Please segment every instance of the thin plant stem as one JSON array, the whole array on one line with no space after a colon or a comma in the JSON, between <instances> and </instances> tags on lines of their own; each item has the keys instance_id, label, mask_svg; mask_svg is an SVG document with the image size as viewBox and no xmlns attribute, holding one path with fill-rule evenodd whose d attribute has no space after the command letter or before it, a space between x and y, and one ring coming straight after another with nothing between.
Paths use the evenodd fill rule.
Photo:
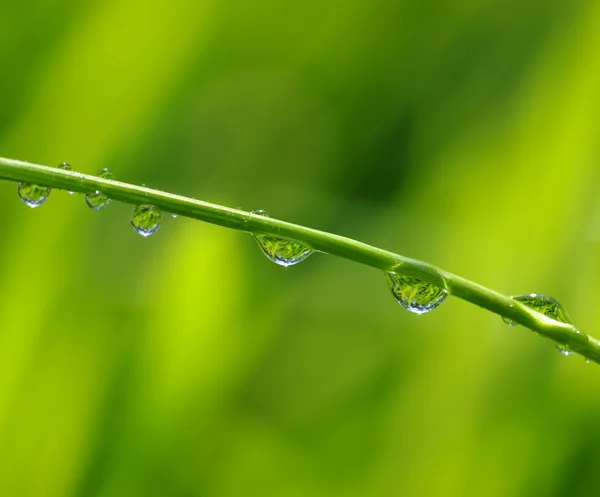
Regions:
<instances>
[{"instance_id":1,"label":"thin plant stem","mask_svg":"<svg viewBox=\"0 0 600 497\"><path fill-rule=\"evenodd\" d=\"M447 272L431 264L406 257L345 237L237 209L231 208L157 190L117 181L104 179L90 175L0 157L0 179L32 183L86 194L97 191L111 199L135 205L150 204L167 212L250 233L274 236L298 241L317 251L340 257L387 272L411 276L445 289L449 294L505 317L565 346L592 361L600 364L600 341L579 331L572 325L555 321L509 297L459 276Z\"/></svg>"}]
</instances>

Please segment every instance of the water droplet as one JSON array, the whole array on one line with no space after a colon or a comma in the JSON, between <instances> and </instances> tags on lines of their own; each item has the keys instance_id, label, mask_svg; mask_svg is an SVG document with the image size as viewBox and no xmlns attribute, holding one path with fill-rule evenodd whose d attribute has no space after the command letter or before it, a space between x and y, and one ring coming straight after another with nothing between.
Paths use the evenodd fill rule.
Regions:
<instances>
[{"instance_id":1,"label":"water droplet","mask_svg":"<svg viewBox=\"0 0 600 497\"><path fill-rule=\"evenodd\" d=\"M104 195L98 190L94 192L86 195L86 202L91 209L95 210L99 210L103 208L107 205L113 201ZM107 168L103 168L97 175L101 178L111 180L114 178L114 173Z\"/></svg>"},{"instance_id":2,"label":"water droplet","mask_svg":"<svg viewBox=\"0 0 600 497\"><path fill-rule=\"evenodd\" d=\"M145 237L147 237L157 232L161 226L162 218L160 211L153 205L144 204L134 208L131 221L131 225L136 232Z\"/></svg>"},{"instance_id":3,"label":"water droplet","mask_svg":"<svg viewBox=\"0 0 600 497\"><path fill-rule=\"evenodd\" d=\"M574 354L574 350L573 352L569 347L559 343L556 343L555 346L556 348L561 354L566 356Z\"/></svg>"},{"instance_id":4,"label":"water droplet","mask_svg":"<svg viewBox=\"0 0 600 497\"><path fill-rule=\"evenodd\" d=\"M34 208L39 206L46 202L51 192L51 188L30 183L20 182L18 185L18 193L22 201L29 207Z\"/></svg>"},{"instance_id":5,"label":"water droplet","mask_svg":"<svg viewBox=\"0 0 600 497\"><path fill-rule=\"evenodd\" d=\"M570 324L570 320L565 310L559 302L549 296L541 294L533 293L513 296L511 298L523 304L548 317L557 321ZM517 323L505 317L502 317L505 323L511 326L515 326Z\"/></svg>"},{"instance_id":6,"label":"water droplet","mask_svg":"<svg viewBox=\"0 0 600 497\"><path fill-rule=\"evenodd\" d=\"M404 308L409 311L418 314L422 314L430 311L436 308L443 303L448 294L445 290L414 277L389 273L385 273L391 290L398 303Z\"/></svg>"},{"instance_id":7,"label":"water droplet","mask_svg":"<svg viewBox=\"0 0 600 497\"><path fill-rule=\"evenodd\" d=\"M563 323L572 324L566 311L560 303L551 297L541 294L533 293L513 296L511 298L521 303L550 318ZM558 343L555 344L558 351L564 355L570 355L574 353L568 346ZM503 321L510 326L514 326L518 324L506 317L502 317Z\"/></svg>"},{"instance_id":8,"label":"water droplet","mask_svg":"<svg viewBox=\"0 0 600 497\"><path fill-rule=\"evenodd\" d=\"M268 235L252 234L265 255L273 262L279 265L286 267L300 263L309 256L314 253L314 250L299 242L289 239ZM257 210L250 213L268 217L268 214L263 210Z\"/></svg>"},{"instance_id":9,"label":"water droplet","mask_svg":"<svg viewBox=\"0 0 600 497\"><path fill-rule=\"evenodd\" d=\"M63 162L57 166L59 169L67 171L72 171L72 168L69 163L65 162ZM66 190L69 194L73 194L74 192L70 190Z\"/></svg>"},{"instance_id":10,"label":"water droplet","mask_svg":"<svg viewBox=\"0 0 600 497\"><path fill-rule=\"evenodd\" d=\"M175 214L173 213L171 214L172 218L178 218L178 214Z\"/></svg>"}]
</instances>

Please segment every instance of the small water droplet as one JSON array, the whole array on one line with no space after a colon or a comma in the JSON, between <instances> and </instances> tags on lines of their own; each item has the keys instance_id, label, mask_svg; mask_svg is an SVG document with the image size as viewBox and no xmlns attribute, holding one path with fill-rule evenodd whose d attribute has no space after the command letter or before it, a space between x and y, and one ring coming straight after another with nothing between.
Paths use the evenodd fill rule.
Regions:
<instances>
[{"instance_id":1,"label":"small water droplet","mask_svg":"<svg viewBox=\"0 0 600 497\"><path fill-rule=\"evenodd\" d=\"M574 354L574 351L573 351L566 346L562 344L556 343L555 346L556 348L561 354L566 356Z\"/></svg>"},{"instance_id":2,"label":"small water droplet","mask_svg":"<svg viewBox=\"0 0 600 497\"><path fill-rule=\"evenodd\" d=\"M178 218L178 214L175 214L173 213L171 214L172 218Z\"/></svg>"},{"instance_id":3,"label":"small water droplet","mask_svg":"<svg viewBox=\"0 0 600 497\"><path fill-rule=\"evenodd\" d=\"M517 324L517 323L503 316L502 318L505 323L510 326L516 326ZM511 304L508 306L512 308L515 306L512 304Z\"/></svg>"},{"instance_id":4,"label":"small water droplet","mask_svg":"<svg viewBox=\"0 0 600 497\"><path fill-rule=\"evenodd\" d=\"M400 275L387 272L386 275L392 293L399 304L408 311L418 314L422 314L430 311L436 308L443 303L448 294L445 290L414 277L404 275Z\"/></svg>"},{"instance_id":5,"label":"small water droplet","mask_svg":"<svg viewBox=\"0 0 600 497\"><path fill-rule=\"evenodd\" d=\"M29 207L34 208L39 206L46 202L51 192L51 188L30 183L20 182L18 185L18 193L22 201Z\"/></svg>"},{"instance_id":6,"label":"small water droplet","mask_svg":"<svg viewBox=\"0 0 600 497\"><path fill-rule=\"evenodd\" d=\"M162 218L160 211L153 205L144 204L134 208L131 221L131 225L136 232L145 237L147 237L157 232L161 226Z\"/></svg>"},{"instance_id":7,"label":"small water droplet","mask_svg":"<svg viewBox=\"0 0 600 497\"><path fill-rule=\"evenodd\" d=\"M314 250L299 242L289 239L269 235L253 234L253 236L265 255L273 262L284 267L292 266L301 262L314 253ZM268 213L263 210L257 210L250 213L268 217Z\"/></svg>"},{"instance_id":8,"label":"small water droplet","mask_svg":"<svg viewBox=\"0 0 600 497\"><path fill-rule=\"evenodd\" d=\"M510 297L521 303L550 318L563 323L571 324L568 314L561 304L553 298L543 294L532 293L520 295ZM555 343L556 348L562 355L571 355L575 353L567 346L559 343ZM502 317L503 321L510 326L514 326L518 324L506 317Z\"/></svg>"},{"instance_id":9,"label":"small water droplet","mask_svg":"<svg viewBox=\"0 0 600 497\"><path fill-rule=\"evenodd\" d=\"M94 192L86 195L86 202L91 209L95 210L99 210L103 208L107 205L113 201L104 195L98 190ZM99 177L105 179L112 180L114 177L114 173L107 168L103 168L98 174Z\"/></svg>"},{"instance_id":10,"label":"small water droplet","mask_svg":"<svg viewBox=\"0 0 600 497\"><path fill-rule=\"evenodd\" d=\"M59 169L67 171L72 171L72 168L70 164L66 162L63 162L57 166ZM69 194L73 194L74 192L70 190L66 190Z\"/></svg>"}]
</instances>

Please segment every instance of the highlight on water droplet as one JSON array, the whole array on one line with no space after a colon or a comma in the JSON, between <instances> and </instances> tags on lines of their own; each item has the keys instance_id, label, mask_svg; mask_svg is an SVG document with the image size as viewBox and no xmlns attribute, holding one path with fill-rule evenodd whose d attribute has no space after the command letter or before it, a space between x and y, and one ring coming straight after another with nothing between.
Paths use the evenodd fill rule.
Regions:
<instances>
[{"instance_id":1,"label":"highlight on water droplet","mask_svg":"<svg viewBox=\"0 0 600 497\"><path fill-rule=\"evenodd\" d=\"M36 208L46 202L51 192L51 188L24 182L20 182L18 185L18 194L22 201L28 206L32 208Z\"/></svg>"},{"instance_id":2,"label":"highlight on water droplet","mask_svg":"<svg viewBox=\"0 0 600 497\"><path fill-rule=\"evenodd\" d=\"M432 284L419 279L415 277L386 272L385 274L389 285L393 295L397 301L404 309L417 314L421 314L432 311L444 302L448 295L447 291Z\"/></svg>"},{"instance_id":3,"label":"highlight on water droplet","mask_svg":"<svg viewBox=\"0 0 600 497\"><path fill-rule=\"evenodd\" d=\"M104 195L97 189L94 193L89 193L85 196L87 205L94 210L100 210L113 201ZM114 176L113 172L107 168L103 168L98 174L99 177L105 179L112 180Z\"/></svg>"},{"instance_id":4,"label":"highlight on water droplet","mask_svg":"<svg viewBox=\"0 0 600 497\"><path fill-rule=\"evenodd\" d=\"M131 221L131 225L136 232L142 236L147 237L157 232L160 228L162 221L162 217L160 212L154 205L144 204L134 208Z\"/></svg>"},{"instance_id":5,"label":"highlight on water droplet","mask_svg":"<svg viewBox=\"0 0 600 497\"><path fill-rule=\"evenodd\" d=\"M70 164L66 162L63 162L57 166L59 169L67 171L72 171L72 168ZM73 194L74 192L70 190L66 190L69 194Z\"/></svg>"},{"instance_id":6,"label":"highlight on water droplet","mask_svg":"<svg viewBox=\"0 0 600 497\"><path fill-rule=\"evenodd\" d=\"M543 294L532 293L513 296L511 298L554 320L567 324L571 324L570 318L562 305L553 298ZM558 343L555 344L558 351L564 355L570 355L574 353L568 346ZM517 323L506 317L502 317L503 321L510 326L515 326L519 323Z\"/></svg>"},{"instance_id":7,"label":"highlight on water droplet","mask_svg":"<svg viewBox=\"0 0 600 497\"><path fill-rule=\"evenodd\" d=\"M270 235L252 234L261 249L268 259L277 264L286 267L300 263L316 251L303 244L294 240L280 237L275 237ZM250 213L266 217L269 217L267 212L263 210L257 210Z\"/></svg>"}]
</instances>

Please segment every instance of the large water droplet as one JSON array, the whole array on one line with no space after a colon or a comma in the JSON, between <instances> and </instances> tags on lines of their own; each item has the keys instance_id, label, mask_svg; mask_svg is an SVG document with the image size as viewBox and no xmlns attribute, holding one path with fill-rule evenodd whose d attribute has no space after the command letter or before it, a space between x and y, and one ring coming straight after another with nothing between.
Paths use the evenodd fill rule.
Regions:
<instances>
[{"instance_id":1,"label":"large water droplet","mask_svg":"<svg viewBox=\"0 0 600 497\"><path fill-rule=\"evenodd\" d=\"M161 226L162 218L160 211L153 205L144 204L134 208L131 221L131 225L136 232L145 237L147 237L157 232Z\"/></svg>"},{"instance_id":2,"label":"large water droplet","mask_svg":"<svg viewBox=\"0 0 600 497\"><path fill-rule=\"evenodd\" d=\"M34 208L39 206L46 202L51 192L51 188L30 183L20 182L18 185L18 193L22 201L29 207Z\"/></svg>"},{"instance_id":3,"label":"large water droplet","mask_svg":"<svg viewBox=\"0 0 600 497\"><path fill-rule=\"evenodd\" d=\"M265 255L272 261L279 265L286 267L300 263L309 256L314 253L314 250L299 242L289 239L268 235L252 234ZM263 210L257 210L252 212L252 214L257 214L268 218L268 213Z\"/></svg>"},{"instance_id":4,"label":"large water droplet","mask_svg":"<svg viewBox=\"0 0 600 497\"><path fill-rule=\"evenodd\" d=\"M385 273L391 290L398 303L404 308L409 311L418 314L422 314L430 311L436 308L443 303L448 294L445 290L434 285L414 277L389 273Z\"/></svg>"},{"instance_id":5,"label":"large water droplet","mask_svg":"<svg viewBox=\"0 0 600 497\"><path fill-rule=\"evenodd\" d=\"M513 296L511 298L521 303L550 318L563 323L572 324L566 311L560 303L551 297L541 294L533 293ZM556 347L559 352L564 355L570 355L574 353L568 346L562 344L556 343ZM502 317L503 321L510 326L514 326L519 324L505 317Z\"/></svg>"},{"instance_id":6,"label":"large water droplet","mask_svg":"<svg viewBox=\"0 0 600 497\"><path fill-rule=\"evenodd\" d=\"M104 195L98 190L94 192L86 195L86 202L91 209L95 210L99 210L103 208L111 202L113 201ZM107 168L103 168L97 175L101 178L111 180L114 178L114 173Z\"/></svg>"},{"instance_id":7,"label":"large water droplet","mask_svg":"<svg viewBox=\"0 0 600 497\"><path fill-rule=\"evenodd\" d=\"M63 162L57 166L59 169L67 171L72 171L72 168L70 164L66 162ZM70 190L66 190L69 194L73 194L74 192Z\"/></svg>"}]
</instances>

